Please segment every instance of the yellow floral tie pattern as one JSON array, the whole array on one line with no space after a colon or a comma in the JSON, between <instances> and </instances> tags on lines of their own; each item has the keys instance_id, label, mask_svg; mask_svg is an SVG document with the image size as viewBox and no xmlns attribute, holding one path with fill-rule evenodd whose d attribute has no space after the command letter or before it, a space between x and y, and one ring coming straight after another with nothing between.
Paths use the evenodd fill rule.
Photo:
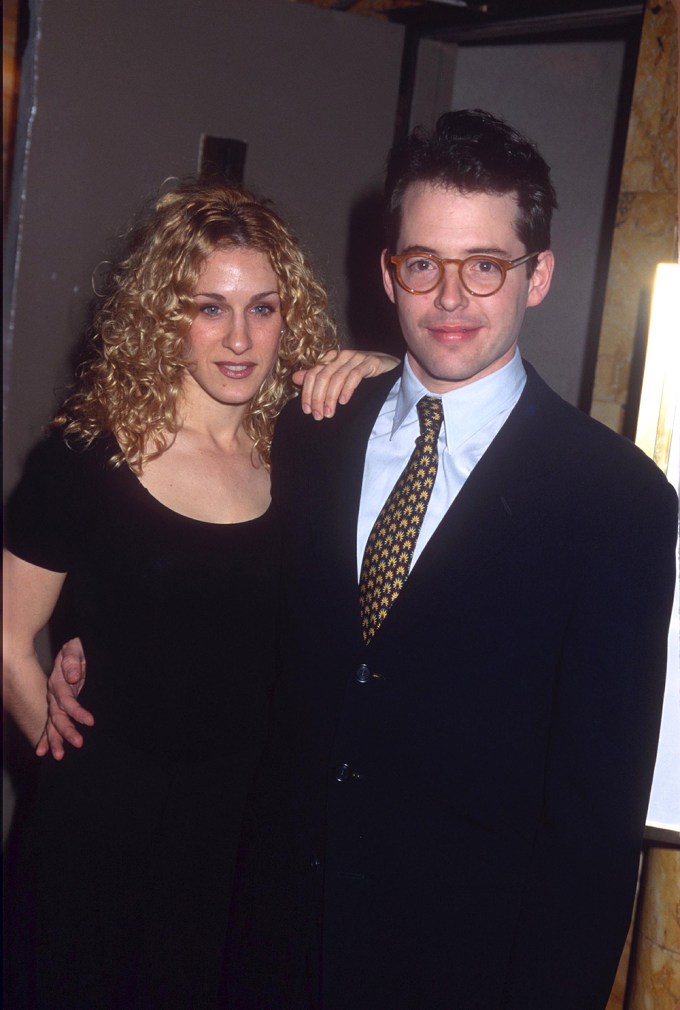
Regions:
<instances>
[{"instance_id":1,"label":"yellow floral tie pattern","mask_svg":"<svg viewBox=\"0 0 680 1010\"><path fill-rule=\"evenodd\" d=\"M442 401L438 398L425 396L417 404L420 429L411 457L384 504L375 522L366 545L360 575L360 604L364 642L370 643L404 585L409 572L416 542L431 495L438 467L438 439L443 417Z\"/></svg>"}]
</instances>

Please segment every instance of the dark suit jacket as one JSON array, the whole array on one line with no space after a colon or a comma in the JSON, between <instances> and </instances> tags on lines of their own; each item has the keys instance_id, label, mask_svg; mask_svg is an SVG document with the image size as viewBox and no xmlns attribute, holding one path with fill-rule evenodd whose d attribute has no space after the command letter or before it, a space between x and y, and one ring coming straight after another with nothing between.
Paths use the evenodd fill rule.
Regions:
<instances>
[{"instance_id":1,"label":"dark suit jacket","mask_svg":"<svg viewBox=\"0 0 680 1010\"><path fill-rule=\"evenodd\" d=\"M322 1010L594 1010L604 1008L628 925L657 738L674 572L677 497L660 472L638 449L560 400L528 366L529 379L520 400L425 548L373 643L363 647L359 618L355 541L365 444L395 373L365 383L333 420L315 424L293 403L280 419L274 448L273 488L284 537L286 595L282 675L273 707L273 733L248 820L228 956L229 1007L307 1010L306 962L317 957L316 927L321 920Z\"/></svg>"}]
</instances>

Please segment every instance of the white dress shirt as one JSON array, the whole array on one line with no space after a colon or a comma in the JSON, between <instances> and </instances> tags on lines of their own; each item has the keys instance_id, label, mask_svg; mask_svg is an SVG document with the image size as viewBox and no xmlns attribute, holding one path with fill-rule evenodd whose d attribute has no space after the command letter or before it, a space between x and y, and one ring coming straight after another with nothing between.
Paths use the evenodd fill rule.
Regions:
<instances>
[{"instance_id":1,"label":"white dress shirt","mask_svg":"<svg viewBox=\"0 0 680 1010\"><path fill-rule=\"evenodd\" d=\"M496 372L441 395L444 418L438 441L439 466L431 497L415 547L411 568L415 565L422 551L469 475L497 434L520 397L527 378L518 349L512 360ZM367 444L357 529L357 571L359 575L366 543L375 520L411 455L419 429L416 405L422 396L432 395L414 375L407 356L402 375L388 395L380 411Z\"/></svg>"}]
</instances>

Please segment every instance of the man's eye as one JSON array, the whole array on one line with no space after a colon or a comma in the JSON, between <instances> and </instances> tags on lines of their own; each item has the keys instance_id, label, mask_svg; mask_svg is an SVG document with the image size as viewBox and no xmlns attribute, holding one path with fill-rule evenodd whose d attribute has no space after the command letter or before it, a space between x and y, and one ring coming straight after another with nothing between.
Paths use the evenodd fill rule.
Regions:
<instances>
[{"instance_id":1,"label":"man's eye","mask_svg":"<svg viewBox=\"0 0 680 1010\"><path fill-rule=\"evenodd\" d=\"M407 270L413 273L425 273L429 271L436 271L437 268L435 262L425 257L420 257L407 260L406 265Z\"/></svg>"},{"instance_id":2,"label":"man's eye","mask_svg":"<svg viewBox=\"0 0 680 1010\"><path fill-rule=\"evenodd\" d=\"M475 259L477 260L468 261L468 270L488 276L493 275L497 275L500 271L498 264L494 261L489 259Z\"/></svg>"}]
</instances>

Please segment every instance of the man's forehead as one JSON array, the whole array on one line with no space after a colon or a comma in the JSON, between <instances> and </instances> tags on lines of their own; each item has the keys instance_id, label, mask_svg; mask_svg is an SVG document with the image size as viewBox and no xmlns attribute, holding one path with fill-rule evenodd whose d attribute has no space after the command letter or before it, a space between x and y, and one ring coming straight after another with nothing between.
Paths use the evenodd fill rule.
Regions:
<instances>
[{"instance_id":1,"label":"man's forehead","mask_svg":"<svg viewBox=\"0 0 680 1010\"><path fill-rule=\"evenodd\" d=\"M507 225L516 233L519 215L518 196L516 191L501 193L491 190L479 190L463 189L437 182L417 181L409 185L404 192L401 208L401 236L412 227L429 220L439 224L449 218L451 222L463 224L466 220L493 220L496 224Z\"/></svg>"},{"instance_id":2,"label":"man's forehead","mask_svg":"<svg viewBox=\"0 0 680 1010\"><path fill-rule=\"evenodd\" d=\"M437 181L416 181L411 183L405 188L402 203L402 209L416 201L421 202L431 200L440 203L449 202L453 205L459 203L461 199L468 201L489 201L500 204L505 204L515 209L518 207L518 192L514 190L503 192L491 189L483 189L463 188Z\"/></svg>"}]
</instances>

